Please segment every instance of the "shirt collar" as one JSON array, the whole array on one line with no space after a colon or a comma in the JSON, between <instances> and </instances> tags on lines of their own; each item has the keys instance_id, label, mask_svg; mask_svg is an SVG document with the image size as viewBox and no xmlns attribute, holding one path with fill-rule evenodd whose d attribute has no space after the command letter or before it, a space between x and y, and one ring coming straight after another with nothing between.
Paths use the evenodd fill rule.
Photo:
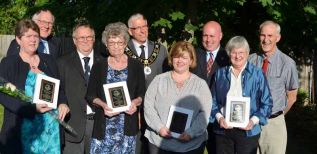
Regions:
<instances>
[{"instance_id":1,"label":"shirt collar","mask_svg":"<svg viewBox=\"0 0 317 154\"><path fill-rule=\"evenodd\" d=\"M214 60L215 59L217 55L220 48L220 44L215 50L211 51L207 50L207 52L211 52L213 55Z\"/></svg>"},{"instance_id":2,"label":"shirt collar","mask_svg":"<svg viewBox=\"0 0 317 154\"><path fill-rule=\"evenodd\" d=\"M93 52L94 53L92 49L92 52L87 56L83 55L82 53L77 50L78 54L81 60L82 59L85 57L90 57L88 58L93 59L93 54L94 56Z\"/></svg>"},{"instance_id":3,"label":"shirt collar","mask_svg":"<svg viewBox=\"0 0 317 154\"><path fill-rule=\"evenodd\" d=\"M140 45L144 45L145 47L146 49L148 45L148 40L144 41L146 42L142 44L138 43L135 39L132 39L133 44L135 48L138 47L140 47Z\"/></svg>"}]
</instances>

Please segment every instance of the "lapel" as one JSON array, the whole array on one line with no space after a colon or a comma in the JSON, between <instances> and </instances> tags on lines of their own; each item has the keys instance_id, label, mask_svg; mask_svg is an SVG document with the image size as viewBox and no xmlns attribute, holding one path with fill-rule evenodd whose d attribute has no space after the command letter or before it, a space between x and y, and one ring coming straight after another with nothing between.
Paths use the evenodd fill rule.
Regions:
<instances>
[{"instance_id":1,"label":"lapel","mask_svg":"<svg viewBox=\"0 0 317 154\"><path fill-rule=\"evenodd\" d=\"M74 67L79 73L81 77L85 80L84 76L84 72L81 62L81 60L77 52L77 51L71 53L72 55L72 59L70 63L72 63L72 64Z\"/></svg>"},{"instance_id":2,"label":"lapel","mask_svg":"<svg viewBox=\"0 0 317 154\"><path fill-rule=\"evenodd\" d=\"M136 48L135 48L133 43L131 38L128 43L128 46L129 48L134 54L135 55L137 56L138 55L136 51Z\"/></svg>"},{"instance_id":3,"label":"lapel","mask_svg":"<svg viewBox=\"0 0 317 154\"><path fill-rule=\"evenodd\" d=\"M148 40L148 57L150 57L154 49L154 42Z\"/></svg>"}]
</instances>

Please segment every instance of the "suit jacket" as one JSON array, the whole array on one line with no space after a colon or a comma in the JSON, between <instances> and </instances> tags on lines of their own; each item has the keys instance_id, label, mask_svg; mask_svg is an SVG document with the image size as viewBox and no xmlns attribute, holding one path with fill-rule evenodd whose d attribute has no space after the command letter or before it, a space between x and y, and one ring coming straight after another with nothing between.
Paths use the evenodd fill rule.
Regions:
<instances>
[{"instance_id":1,"label":"suit jacket","mask_svg":"<svg viewBox=\"0 0 317 154\"><path fill-rule=\"evenodd\" d=\"M147 75L145 75L146 83L146 89L150 83L154 78L157 75L162 73L164 68L163 69L163 64L164 62L167 58L167 52L166 48L162 45L160 43L160 48L159 53L155 61L149 66L151 69L151 74ZM154 42L150 41L148 41L148 55L150 56L152 54L154 47ZM128 43L128 46L131 51L137 56L138 56L137 51L136 53L136 48L135 48L133 43L131 39Z\"/></svg>"},{"instance_id":2,"label":"suit jacket","mask_svg":"<svg viewBox=\"0 0 317 154\"><path fill-rule=\"evenodd\" d=\"M70 107L70 113L65 120L70 125L75 129L78 134L79 135L75 137L68 133L65 133L65 139L70 142L78 142L82 141L85 133L86 123L86 107L88 104L85 97L87 90L87 86L84 76L84 71L82 66L80 57L76 51L75 51L58 59L58 66L60 74L61 85L65 87L65 94L67 98L69 109ZM94 53L94 63L104 60L99 54Z\"/></svg>"},{"instance_id":3,"label":"suit jacket","mask_svg":"<svg viewBox=\"0 0 317 154\"><path fill-rule=\"evenodd\" d=\"M22 153L21 132L21 126L23 118L33 118L36 113L35 105L30 103L23 102L18 99L14 98L0 92L0 104L4 106L4 119L2 128L0 134L0 153ZM9 56L2 59L0 66L0 76L12 83L20 89L25 90L25 83L29 69L29 64L22 61L21 57L17 54ZM50 56L41 53L39 54L40 60L39 69L43 71L47 75L55 78L59 78L57 67L54 59ZM65 103L66 101L63 88L61 86L60 88L58 100L58 103Z\"/></svg>"},{"instance_id":4,"label":"suit jacket","mask_svg":"<svg viewBox=\"0 0 317 154\"><path fill-rule=\"evenodd\" d=\"M53 36L49 36L47 39L49 48L50 55L51 55L56 59L61 56L63 55L61 47L61 39ZM20 50L20 47L15 39L13 40L12 40L9 47L7 52L7 56L14 55L14 54L18 54Z\"/></svg>"},{"instance_id":5,"label":"suit jacket","mask_svg":"<svg viewBox=\"0 0 317 154\"><path fill-rule=\"evenodd\" d=\"M106 100L103 88L103 84L107 83L107 78L108 60L99 62L94 65L91 71L90 79L89 80L89 84L86 96L87 99L90 104L94 104L92 102L95 98L99 98L105 102ZM142 66L139 61L136 60L129 57L128 60L128 64L127 68L128 70L127 85L131 101L136 98L140 97L144 98L145 90L145 79ZM102 108L98 107L95 111L95 118L93 132L93 137L99 139L104 139L105 133L105 123L106 117ZM124 134L128 136L135 136L138 132L139 129L138 124L138 112L131 115L125 114L124 125Z\"/></svg>"},{"instance_id":6,"label":"suit jacket","mask_svg":"<svg viewBox=\"0 0 317 154\"><path fill-rule=\"evenodd\" d=\"M197 63L197 67L191 71L195 74L206 81L209 86L210 90L212 88L213 82L214 74L219 68L230 65L230 60L228 55L227 54L226 50L225 50L222 48L220 48L215 59L209 76L207 78L207 67L206 54L206 50L202 48L198 48L196 49Z\"/></svg>"}]
</instances>

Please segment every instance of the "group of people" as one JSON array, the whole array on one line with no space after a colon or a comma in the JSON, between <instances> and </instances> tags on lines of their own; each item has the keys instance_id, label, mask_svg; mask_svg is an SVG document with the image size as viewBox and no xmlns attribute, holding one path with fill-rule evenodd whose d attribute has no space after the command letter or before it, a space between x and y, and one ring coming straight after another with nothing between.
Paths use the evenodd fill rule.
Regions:
<instances>
[{"instance_id":1,"label":"group of people","mask_svg":"<svg viewBox=\"0 0 317 154\"><path fill-rule=\"evenodd\" d=\"M15 31L15 37L10 46L6 57L0 63L0 76L13 84L18 88L25 91L26 95L33 97L36 78L37 74L43 74L60 80L60 86L57 109L53 109L43 104L23 102L17 98L0 93L0 102L4 107L4 122L0 134L0 153L65 153L128 154L132 153L169 154L179 153L196 154L203 154L206 147L209 154L235 153L242 154L280 154L286 152L287 134L284 116L290 109L295 101L298 87L298 77L295 62L276 47L281 37L279 25L272 21L265 21L260 26L259 33L261 52L249 55L250 49L248 42L243 36L233 36L223 49L220 44L223 35L220 24L215 21L209 21L202 27L202 46L195 49L191 43L184 41L180 41L173 44L169 52L159 43L148 40L148 26L147 20L141 13L133 14L129 19L126 26L123 22L110 23L104 29L101 42L106 46L109 55L104 57L96 46L95 32L92 26L87 23L80 23L73 28L72 39L75 48L64 52L61 46L66 43L51 34L55 19L50 10L41 10L34 14L32 20L24 19L18 22ZM112 108L108 105L103 85L122 81L126 82L131 102L129 109L123 112L113 112ZM171 106L175 106L192 111L190 125L177 138L173 135L167 123ZM237 105L240 113L232 113L239 116L239 122L245 120L248 124L244 127L235 127L228 124L226 113L227 106L231 105L227 97L248 98L250 102L249 112L250 117L243 117L240 111L247 109L242 105ZM63 130L49 112L57 113L59 119L63 120L76 130L77 135ZM167 71L163 68L166 58L171 70Z\"/></svg>"}]
</instances>

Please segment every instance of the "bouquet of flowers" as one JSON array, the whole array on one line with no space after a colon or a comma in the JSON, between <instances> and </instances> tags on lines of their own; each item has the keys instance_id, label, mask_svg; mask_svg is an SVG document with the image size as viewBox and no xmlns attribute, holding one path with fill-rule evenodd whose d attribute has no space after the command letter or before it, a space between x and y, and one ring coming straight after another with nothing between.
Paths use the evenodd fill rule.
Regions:
<instances>
[{"instance_id":1,"label":"bouquet of flowers","mask_svg":"<svg viewBox=\"0 0 317 154\"><path fill-rule=\"evenodd\" d=\"M23 101L28 103L32 102L32 98L26 95L25 95L24 91L23 91L19 89L13 84L4 79L5 78L0 77L0 92L10 96L13 97L17 98ZM58 121L59 124L65 128L65 130L66 130L72 134L72 135L77 136L77 132L69 125L63 121L59 119L58 120L58 115L53 112L48 112L54 119Z\"/></svg>"}]
</instances>

